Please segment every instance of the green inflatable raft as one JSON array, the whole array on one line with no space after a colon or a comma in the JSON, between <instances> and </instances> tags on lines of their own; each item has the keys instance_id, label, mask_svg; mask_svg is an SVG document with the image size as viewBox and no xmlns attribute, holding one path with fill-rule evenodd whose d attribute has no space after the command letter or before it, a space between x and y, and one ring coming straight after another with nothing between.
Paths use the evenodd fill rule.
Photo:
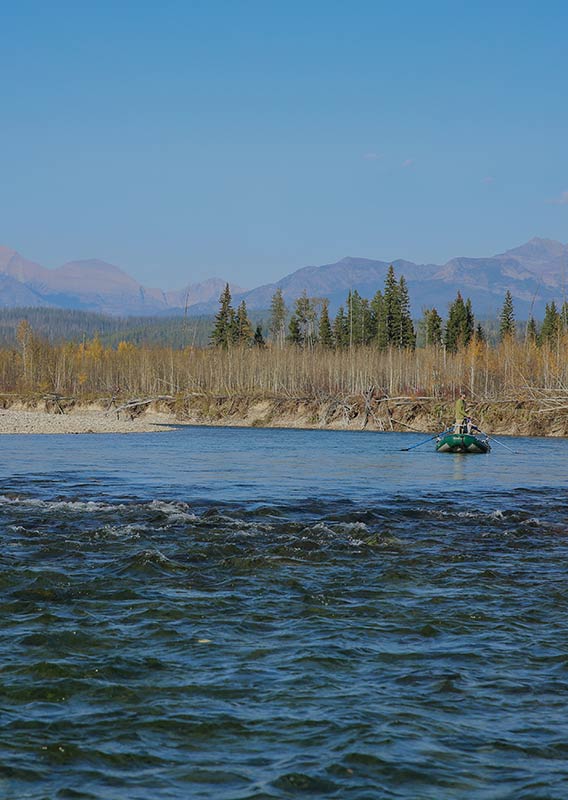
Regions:
<instances>
[{"instance_id":1,"label":"green inflatable raft","mask_svg":"<svg viewBox=\"0 0 568 800\"><path fill-rule=\"evenodd\" d=\"M436 451L444 453L488 453L491 449L489 439L485 436L474 435L473 433L456 433L452 431L441 434L436 438Z\"/></svg>"}]
</instances>

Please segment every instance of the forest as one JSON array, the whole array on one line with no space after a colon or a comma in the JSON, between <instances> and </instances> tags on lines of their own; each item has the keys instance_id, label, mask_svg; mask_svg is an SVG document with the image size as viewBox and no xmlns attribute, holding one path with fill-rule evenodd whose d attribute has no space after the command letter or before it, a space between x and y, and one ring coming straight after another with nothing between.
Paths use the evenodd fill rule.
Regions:
<instances>
[{"instance_id":1,"label":"forest","mask_svg":"<svg viewBox=\"0 0 568 800\"><path fill-rule=\"evenodd\" d=\"M180 337L175 343L148 334L160 321L132 320L130 330L139 334L132 339L122 336L124 319L97 329L100 319L91 319L97 333L79 335L86 322L84 312L63 312L76 317L75 335L64 338L35 329L33 313L9 312L15 336L0 347L0 390L3 394L29 397L53 394L85 400L104 397L168 397L174 399L194 395L321 398L359 394L371 391L386 396L403 396L449 399L464 387L476 399L531 398L544 393L565 395L568 385L568 305L551 303L540 326L532 318L522 325L516 322L512 297L507 291L500 316L489 329L476 320L469 300L458 294L444 321L436 308L426 309L417 324L411 319L408 293L404 277L397 279L391 266L383 288L369 300L352 291L333 317L326 299L301 296L289 310L279 289L274 294L264 330L262 321L251 320L243 300L234 310L228 285L222 293L216 318L162 320L161 325L174 325ZM4 310L0 327L8 325Z\"/></svg>"}]
</instances>

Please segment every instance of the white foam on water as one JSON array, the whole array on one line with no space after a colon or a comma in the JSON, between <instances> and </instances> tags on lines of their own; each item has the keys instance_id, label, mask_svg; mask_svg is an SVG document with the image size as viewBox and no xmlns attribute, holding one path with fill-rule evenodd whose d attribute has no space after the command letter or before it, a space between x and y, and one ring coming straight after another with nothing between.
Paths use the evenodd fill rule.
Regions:
<instances>
[{"instance_id":1,"label":"white foam on water","mask_svg":"<svg viewBox=\"0 0 568 800\"><path fill-rule=\"evenodd\" d=\"M189 509L188 505L184 503L177 503L158 500L154 500L149 503L148 508L154 511L164 514L169 522L191 522L198 521L199 517Z\"/></svg>"},{"instance_id":2,"label":"white foam on water","mask_svg":"<svg viewBox=\"0 0 568 800\"><path fill-rule=\"evenodd\" d=\"M0 508L2 505L11 506L19 506L23 508L32 508L43 509L49 511L68 511L93 513L114 511L128 507L123 504L114 505L93 501L56 500L48 501L38 499L14 497L9 497L4 495L0 495Z\"/></svg>"},{"instance_id":3,"label":"white foam on water","mask_svg":"<svg viewBox=\"0 0 568 800\"><path fill-rule=\"evenodd\" d=\"M125 525L106 525L101 529L95 532L95 538L103 538L107 536L119 538L128 538L139 539L142 532L143 533L148 530L148 526L144 524L129 524Z\"/></svg>"}]
</instances>

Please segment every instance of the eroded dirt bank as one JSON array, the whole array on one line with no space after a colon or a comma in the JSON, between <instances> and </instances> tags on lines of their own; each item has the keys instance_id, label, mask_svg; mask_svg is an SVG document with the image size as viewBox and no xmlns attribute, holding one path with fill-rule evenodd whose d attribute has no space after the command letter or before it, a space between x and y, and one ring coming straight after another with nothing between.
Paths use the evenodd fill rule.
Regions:
<instances>
[{"instance_id":1,"label":"eroded dirt bank","mask_svg":"<svg viewBox=\"0 0 568 800\"><path fill-rule=\"evenodd\" d=\"M0 400L0 433L127 433L166 430L172 425L182 424L356 430L438 432L453 422L453 401L407 397L389 398L360 395L350 397L300 398L227 397L196 394L179 398L137 398L111 403L107 399L86 403L67 398L39 398L26 400L7 396ZM497 435L568 436L568 398L542 398L537 400L472 401L468 403L468 411L478 426L487 433Z\"/></svg>"}]
</instances>

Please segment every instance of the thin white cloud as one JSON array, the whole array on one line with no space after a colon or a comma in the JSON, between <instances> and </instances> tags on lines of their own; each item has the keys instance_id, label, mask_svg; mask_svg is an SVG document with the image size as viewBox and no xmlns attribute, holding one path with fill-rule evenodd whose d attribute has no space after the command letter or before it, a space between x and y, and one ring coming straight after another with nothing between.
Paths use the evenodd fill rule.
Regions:
<instances>
[{"instance_id":1,"label":"thin white cloud","mask_svg":"<svg viewBox=\"0 0 568 800\"><path fill-rule=\"evenodd\" d=\"M492 176L485 176L481 181L481 183L488 185L492 184L495 182L495 178Z\"/></svg>"},{"instance_id":2,"label":"thin white cloud","mask_svg":"<svg viewBox=\"0 0 568 800\"><path fill-rule=\"evenodd\" d=\"M562 192L559 197L556 198L551 200L550 202L555 205L568 205L568 190Z\"/></svg>"},{"instance_id":3,"label":"thin white cloud","mask_svg":"<svg viewBox=\"0 0 568 800\"><path fill-rule=\"evenodd\" d=\"M414 165L415 161L415 159L413 158L409 158L402 162L401 167L404 168L408 168Z\"/></svg>"},{"instance_id":4,"label":"thin white cloud","mask_svg":"<svg viewBox=\"0 0 568 800\"><path fill-rule=\"evenodd\" d=\"M363 155L363 158L366 160L373 161L382 158L382 155L378 153L374 152L368 152Z\"/></svg>"}]
</instances>

